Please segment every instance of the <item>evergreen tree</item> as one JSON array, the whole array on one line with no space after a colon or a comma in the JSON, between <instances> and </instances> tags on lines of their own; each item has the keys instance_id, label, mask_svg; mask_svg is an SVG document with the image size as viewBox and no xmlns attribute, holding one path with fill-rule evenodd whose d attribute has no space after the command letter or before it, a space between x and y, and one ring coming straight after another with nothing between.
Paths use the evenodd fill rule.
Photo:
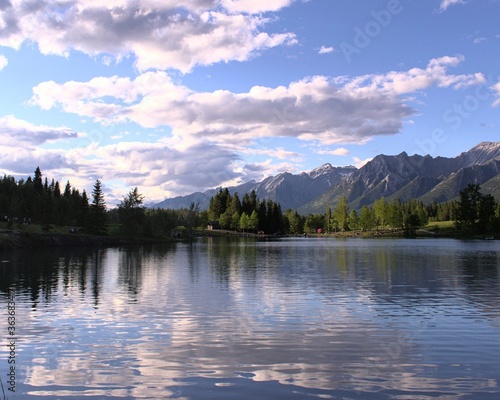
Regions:
<instances>
[{"instance_id":1,"label":"evergreen tree","mask_svg":"<svg viewBox=\"0 0 500 400\"><path fill-rule=\"evenodd\" d=\"M64 194L63 192L63 197L69 199L71 195L72 191L71 190L71 185L69 181L70 180L68 180L65 187Z\"/></svg>"},{"instance_id":2,"label":"evergreen tree","mask_svg":"<svg viewBox=\"0 0 500 400\"><path fill-rule=\"evenodd\" d=\"M261 230L265 232L265 233L269 233L270 231L267 218L267 209L265 200L263 200L259 203L257 211L259 223L259 230Z\"/></svg>"},{"instance_id":3,"label":"evergreen tree","mask_svg":"<svg viewBox=\"0 0 500 400\"><path fill-rule=\"evenodd\" d=\"M58 181L56 181L54 185L54 189L53 194L55 198L57 198L61 197L61 195L60 186Z\"/></svg>"},{"instance_id":4,"label":"evergreen tree","mask_svg":"<svg viewBox=\"0 0 500 400\"><path fill-rule=\"evenodd\" d=\"M478 229L483 232L490 230L491 224L494 217L495 219L495 214L496 202L494 198L490 193L486 195L482 195L480 199L478 213Z\"/></svg>"},{"instance_id":5,"label":"evergreen tree","mask_svg":"<svg viewBox=\"0 0 500 400\"><path fill-rule=\"evenodd\" d=\"M89 218L89 200L87 194L85 190L83 190L81 198L78 205L77 206L78 213L77 214L77 224L81 227L85 227Z\"/></svg>"},{"instance_id":6,"label":"evergreen tree","mask_svg":"<svg viewBox=\"0 0 500 400\"><path fill-rule=\"evenodd\" d=\"M241 203L241 209L242 213L246 213L248 214L250 213L255 209L251 207L250 201L250 197L248 193L245 193L243 196Z\"/></svg>"},{"instance_id":7,"label":"evergreen tree","mask_svg":"<svg viewBox=\"0 0 500 400\"><path fill-rule=\"evenodd\" d=\"M228 204L227 208L231 214L238 213L238 215L242 212L242 208L238 193L234 193L232 197L228 198Z\"/></svg>"},{"instance_id":8,"label":"evergreen tree","mask_svg":"<svg viewBox=\"0 0 500 400\"><path fill-rule=\"evenodd\" d=\"M215 221L219 220L220 217L226 210L230 196L229 192L227 188L223 190L222 187L217 194L210 199L210 203L208 211L209 219Z\"/></svg>"},{"instance_id":9,"label":"evergreen tree","mask_svg":"<svg viewBox=\"0 0 500 400\"><path fill-rule=\"evenodd\" d=\"M250 209L252 210L256 210L258 206L258 202L255 190L252 190L250 194Z\"/></svg>"},{"instance_id":10,"label":"evergreen tree","mask_svg":"<svg viewBox=\"0 0 500 400\"><path fill-rule=\"evenodd\" d=\"M272 214L271 223L272 228L271 229L272 232L281 232L283 227L283 217L280 204L276 202L273 202Z\"/></svg>"},{"instance_id":11,"label":"evergreen tree","mask_svg":"<svg viewBox=\"0 0 500 400\"><path fill-rule=\"evenodd\" d=\"M252 190L250 194L246 193L244 195L241 202L241 212L245 212L247 215L251 215L252 212L257 209L258 205L258 203L256 195L255 190Z\"/></svg>"},{"instance_id":12,"label":"evergreen tree","mask_svg":"<svg viewBox=\"0 0 500 400\"><path fill-rule=\"evenodd\" d=\"M87 231L92 234L99 235L106 235L107 233L108 224L106 210L106 206L102 189L102 185L99 179L95 183L93 188L92 197L92 202L89 209Z\"/></svg>"},{"instance_id":13,"label":"evergreen tree","mask_svg":"<svg viewBox=\"0 0 500 400\"><path fill-rule=\"evenodd\" d=\"M34 220L39 222L43 219L46 219L46 215L48 214L48 210L43 209L44 205L44 201L43 197L44 191L44 187L42 179L42 172L38 166L35 171L33 179L28 179L25 184L28 190L26 191L30 192L32 187L33 193L33 197L29 192L30 199L27 201L31 209ZM20 215L16 215L17 217Z\"/></svg>"},{"instance_id":14,"label":"evergreen tree","mask_svg":"<svg viewBox=\"0 0 500 400\"><path fill-rule=\"evenodd\" d=\"M35 193L40 194L43 192L44 188L42 180L42 173L39 167L37 167L35 171L33 181L33 185Z\"/></svg>"},{"instance_id":15,"label":"evergreen tree","mask_svg":"<svg viewBox=\"0 0 500 400\"><path fill-rule=\"evenodd\" d=\"M52 226L57 220L55 217L55 201L53 196L48 192L41 195L41 222L45 230L49 230Z\"/></svg>"},{"instance_id":16,"label":"evergreen tree","mask_svg":"<svg viewBox=\"0 0 500 400\"><path fill-rule=\"evenodd\" d=\"M457 204L456 217L456 226L463 231L467 233L483 233L491 231L495 224L495 214L496 202L491 194L483 195L480 191L480 186L475 184L469 184L465 189L460 192L460 199Z\"/></svg>"}]
</instances>

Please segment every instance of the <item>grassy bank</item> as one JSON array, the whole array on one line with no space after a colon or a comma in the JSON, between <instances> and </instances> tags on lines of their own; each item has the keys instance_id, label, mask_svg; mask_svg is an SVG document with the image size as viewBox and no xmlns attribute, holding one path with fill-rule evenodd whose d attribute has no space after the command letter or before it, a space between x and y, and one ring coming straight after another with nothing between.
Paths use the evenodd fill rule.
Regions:
<instances>
[{"instance_id":1,"label":"grassy bank","mask_svg":"<svg viewBox=\"0 0 500 400\"><path fill-rule=\"evenodd\" d=\"M351 231L323 233L308 233L306 237L314 237L323 238L327 237L336 238L356 238L405 237L412 237L421 238L425 237L446 238L461 238L474 239L499 238L500 234L494 235L490 234L474 235L466 235L456 230L454 221L441 221L437 222L431 222L425 226L415 230L409 231L402 229L379 229L368 231L363 231L359 230ZM239 237L262 238L274 237L274 235L259 235L252 233L229 230L195 230L194 233L197 236L220 237ZM305 235L293 234L288 236L302 237Z\"/></svg>"},{"instance_id":2,"label":"grassy bank","mask_svg":"<svg viewBox=\"0 0 500 400\"><path fill-rule=\"evenodd\" d=\"M172 238L130 238L118 235L116 229L110 229L109 236L99 236L80 233L71 233L71 227L67 226L55 226L49 228L36 224L24 225L10 228L0 225L0 249L43 247L89 246L93 247L106 246L118 246L134 244L146 244L172 242L177 240Z\"/></svg>"}]
</instances>

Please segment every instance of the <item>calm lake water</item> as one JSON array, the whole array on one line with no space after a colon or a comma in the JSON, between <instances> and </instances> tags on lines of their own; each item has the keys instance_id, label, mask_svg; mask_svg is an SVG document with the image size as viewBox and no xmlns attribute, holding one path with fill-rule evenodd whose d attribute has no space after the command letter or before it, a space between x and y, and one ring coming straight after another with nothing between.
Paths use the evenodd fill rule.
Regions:
<instances>
[{"instance_id":1,"label":"calm lake water","mask_svg":"<svg viewBox=\"0 0 500 400\"><path fill-rule=\"evenodd\" d=\"M272 241L246 241L202 238L195 243L139 248L25 250L0 253L0 379L4 388L0 390L0 400L9 399L270 399L500 399L500 242L494 241L375 239L299 239ZM9 336L8 307L9 295L15 303L15 337ZM12 344L15 358L15 379L8 376ZM9 389L15 384L15 398Z\"/></svg>"}]
</instances>

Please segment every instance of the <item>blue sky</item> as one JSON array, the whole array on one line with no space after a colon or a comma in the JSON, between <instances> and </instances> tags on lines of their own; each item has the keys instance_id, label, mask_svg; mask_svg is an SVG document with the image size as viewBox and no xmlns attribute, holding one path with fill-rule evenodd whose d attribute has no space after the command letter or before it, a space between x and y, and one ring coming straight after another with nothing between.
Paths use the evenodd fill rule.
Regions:
<instances>
[{"instance_id":1,"label":"blue sky","mask_svg":"<svg viewBox=\"0 0 500 400\"><path fill-rule=\"evenodd\" d=\"M286 171L294 173L311 170L327 162L337 166L361 165L378 154L427 154L453 157L481 142L500 140L500 0L368 0L191 0L68 0L60 1L0 0L0 173L26 179L38 165L46 176L89 191L97 178L103 181L109 206L117 202L136 185L149 202L219 186L233 185Z\"/></svg>"}]
</instances>

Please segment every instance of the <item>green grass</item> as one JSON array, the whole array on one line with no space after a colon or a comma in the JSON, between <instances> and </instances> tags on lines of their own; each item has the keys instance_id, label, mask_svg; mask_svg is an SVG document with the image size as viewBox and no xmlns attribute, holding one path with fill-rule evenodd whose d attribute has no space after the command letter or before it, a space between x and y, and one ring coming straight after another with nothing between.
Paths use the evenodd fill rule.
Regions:
<instances>
[{"instance_id":1,"label":"green grass","mask_svg":"<svg viewBox=\"0 0 500 400\"><path fill-rule=\"evenodd\" d=\"M20 231L28 233L48 233L43 230L43 225L40 224L20 225L16 223L10 227L5 223L0 223L0 229L9 230L13 230ZM51 225L51 228L48 232L50 233L65 234L69 234L72 227L68 226L61 226Z\"/></svg>"},{"instance_id":2,"label":"green grass","mask_svg":"<svg viewBox=\"0 0 500 400\"><path fill-rule=\"evenodd\" d=\"M425 228L454 228L454 221L436 221L432 222L429 222L426 226Z\"/></svg>"}]
</instances>

